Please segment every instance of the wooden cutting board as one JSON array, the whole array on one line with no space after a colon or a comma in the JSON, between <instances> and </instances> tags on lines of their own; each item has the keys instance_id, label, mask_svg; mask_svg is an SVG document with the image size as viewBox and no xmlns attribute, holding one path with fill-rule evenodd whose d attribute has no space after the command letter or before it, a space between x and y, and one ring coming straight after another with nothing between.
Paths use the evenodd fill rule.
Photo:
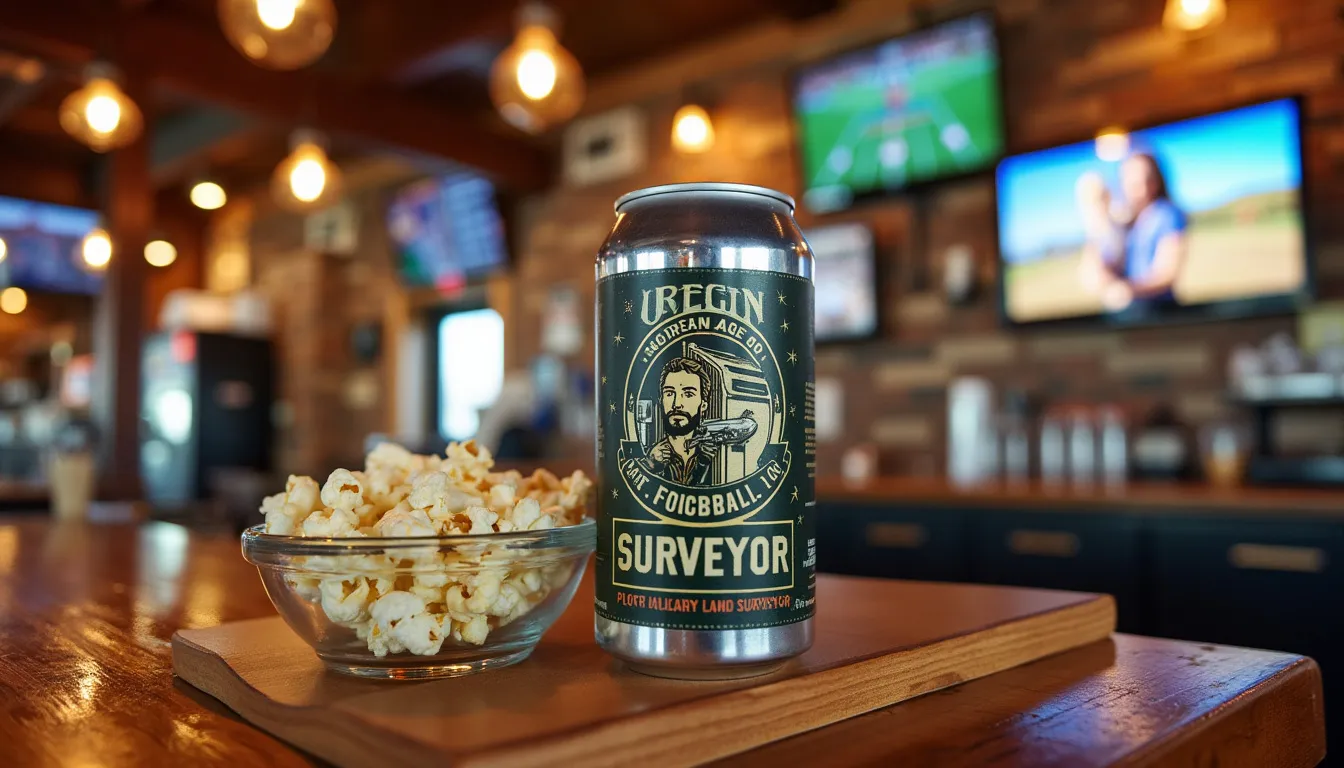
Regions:
<instances>
[{"instance_id":1,"label":"wooden cutting board","mask_svg":"<svg viewBox=\"0 0 1344 768\"><path fill-rule=\"evenodd\" d=\"M433 765L508 766L575 765L688 765L727 756L968 680L978 678L1107 637L1115 627L1115 607L1110 596L1026 589L819 576L815 647L780 671L747 680L691 682L656 679L628 671L593 644L591 572L570 606L529 660L515 666L467 677L415 683L360 680L327 672L313 652L276 617L177 632L172 641L175 674L220 700L254 725L340 766Z\"/></svg>"}]
</instances>

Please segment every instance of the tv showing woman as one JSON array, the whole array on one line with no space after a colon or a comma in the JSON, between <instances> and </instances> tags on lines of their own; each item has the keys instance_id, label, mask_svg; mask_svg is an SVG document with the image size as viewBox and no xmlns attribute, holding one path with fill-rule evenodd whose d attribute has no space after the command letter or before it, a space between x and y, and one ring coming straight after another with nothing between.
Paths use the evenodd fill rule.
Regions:
<instances>
[{"instance_id":1,"label":"tv showing woman","mask_svg":"<svg viewBox=\"0 0 1344 768\"><path fill-rule=\"evenodd\" d=\"M1015 323L1098 316L1117 326L1200 314L1217 317L1291 310L1311 294L1301 193L1302 171L1299 103L1282 99L1128 133L1106 132L1098 139L1004 158L996 172L1002 307L1006 320Z\"/></svg>"},{"instance_id":2,"label":"tv showing woman","mask_svg":"<svg viewBox=\"0 0 1344 768\"><path fill-rule=\"evenodd\" d=\"M1105 308L1110 311L1145 311L1176 303L1174 288L1185 262L1187 220L1185 214L1170 198L1165 175L1155 155L1150 152L1134 152L1120 164L1119 177L1125 203L1118 209L1109 204L1110 195L1099 175L1092 173L1084 174L1079 183L1080 206L1085 217L1098 215L1096 209L1103 206L1110 209L1105 212L1107 229L1102 231L1093 224L1088 228L1103 235L1089 240L1085 248L1083 286L1097 291ZM1093 200L1090 214L1084 195Z\"/></svg>"}]
</instances>

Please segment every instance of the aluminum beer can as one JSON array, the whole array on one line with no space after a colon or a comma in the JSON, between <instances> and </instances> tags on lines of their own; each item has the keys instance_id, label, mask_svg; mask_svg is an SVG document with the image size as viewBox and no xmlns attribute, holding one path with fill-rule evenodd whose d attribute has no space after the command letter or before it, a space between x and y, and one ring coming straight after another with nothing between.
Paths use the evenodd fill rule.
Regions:
<instances>
[{"instance_id":1,"label":"aluminum beer can","mask_svg":"<svg viewBox=\"0 0 1344 768\"><path fill-rule=\"evenodd\" d=\"M627 194L616 201L617 221L596 258L597 531L595 629L597 644L639 672L693 680L743 677L771 671L811 647L815 599L813 256L793 217L794 200L772 189L729 183L693 183L652 187Z\"/></svg>"}]
</instances>

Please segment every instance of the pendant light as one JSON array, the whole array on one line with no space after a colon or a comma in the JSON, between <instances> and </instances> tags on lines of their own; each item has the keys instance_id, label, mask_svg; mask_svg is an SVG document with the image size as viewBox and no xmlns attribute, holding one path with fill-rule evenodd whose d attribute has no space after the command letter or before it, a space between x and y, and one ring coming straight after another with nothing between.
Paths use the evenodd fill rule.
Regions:
<instances>
[{"instance_id":1,"label":"pendant light","mask_svg":"<svg viewBox=\"0 0 1344 768\"><path fill-rule=\"evenodd\" d=\"M224 206L227 201L227 194L219 183L206 179L202 179L195 182L191 187L188 194L189 198L193 205L203 210L216 210Z\"/></svg>"},{"instance_id":2,"label":"pendant light","mask_svg":"<svg viewBox=\"0 0 1344 768\"><path fill-rule=\"evenodd\" d=\"M673 119L672 146L679 152L693 154L705 152L712 148L715 140L714 128L707 110L698 104L688 103L677 110Z\"/></svg>"},{"instance_id":3,"label":"pendant light","mask_svg":"<svg viewBox=\"0 0 1344 768\"><path fill-rule=\"evenodd\" d=\"M1193 31L1214 25L1222 21L1226 14L1225 0L1167 0L1162 23L1169 28L1182 31Z\"/></svg>"},{"instance_id":4,"label":"pendant light","mask_svg":"<svg viewBox=\"0 0 1344 768\"><path fill-rule=\"evenodd\" d=\"M11 286L0 292L0 310L7 314L17 315L23 312L26 308L28 304L28 297L26 293L22 288Z\"/></svg>"},{"instance_id":5,"label":"pendant light","mask_svg":"<svg viewBox=\"0 0 1344 768\"><path fill-rule=\"evenodd\" d=\"M81 244L81 253L82 259L87 268L96 271L104 271L109 264L113 254L113 246L109 235L105 229L98 227L87 233Z\"/></svg>"},{"instance_id":6,"label":"pendant light","mask_svg":"<svg viewBox=\"0 0 1344 768\"><path fill-rule=\"evenodd\" d=\"M507 122L524 131L537 133L572 118L582 105L585 89L582 70L575 57L558 43L559 18L553 9L539 2L528 1L520 7L517 16L517 34L512 43L493 61L490 80L491 97L500 114Z\"/></svg>"},{"instance_id":7,"label":"pendant light","mask_svg":"<svg viewBox=\"0 0 1344 768\"><path fill-rule=\"evenodd\" d=\"M166 267L174 263L177 257L177 248L170 242L161 238L157 238L145 244L144 257L151 266L158 267Z\"/></svg>"},{"instance_id":8,"label":"pendant light","mask_svg":"<svg viewBox=\"0 0 1344 768\"><path fill-rule=\"evenodd\" d=\"M120 88L114 80L115 70L105 62L94 62L86 68L84 85L63 99L59 109L60 124L68 134L97 152L106 152L128 145L140 136L143 126L141 110Z\"/></svg>"},{"instance_id":9,"label":"pendant light","mask_svg":"<svg viewBox=\"0 0 1344 768\"><path fill-rule=\"evenodd\" d=\"M321 134L313 130L301 129L294 131L291 137L291 153L276 167L272 177L272 195L277 204L286 209L296 211L317 210L330 204L340 197L341 177L339 170L329 159L324 148L325 140Z\"/></svg>"},{"instance_id":10,"label":"pendant light","mask_svg":"<svg viewBox=\"0 0 1344 768\"><path fill-rule=\"evenodd\" d=\"M323 55L329 47L335 33L337 14L332 0L218 0L218 17L225 36L234 47L257 65L273 70L292 70L308 65Z\"/></svg>"}]
</instances>

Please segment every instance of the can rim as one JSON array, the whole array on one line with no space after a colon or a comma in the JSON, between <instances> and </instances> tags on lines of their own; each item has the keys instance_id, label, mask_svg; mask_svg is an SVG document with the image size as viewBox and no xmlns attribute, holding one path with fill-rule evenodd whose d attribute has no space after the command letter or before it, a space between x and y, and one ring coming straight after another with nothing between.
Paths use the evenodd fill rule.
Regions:
<instances>
[{"instance_id":1,"label":"can rim","mask_svg":"<svg viewBox=\"0 0 1344 768\"><path fill-rule=\"evenodd\" d=\"M716 182L692 182L652 186L630 192L618 198L615 203L615 209L618 214L624 205L633 201L657 195L690 192L729 192L753 194L769 198L786 204L792 213L796 208L795 201L791 196L779 191L765 187L738 183Z\"/></svg>"}]
</instances>

